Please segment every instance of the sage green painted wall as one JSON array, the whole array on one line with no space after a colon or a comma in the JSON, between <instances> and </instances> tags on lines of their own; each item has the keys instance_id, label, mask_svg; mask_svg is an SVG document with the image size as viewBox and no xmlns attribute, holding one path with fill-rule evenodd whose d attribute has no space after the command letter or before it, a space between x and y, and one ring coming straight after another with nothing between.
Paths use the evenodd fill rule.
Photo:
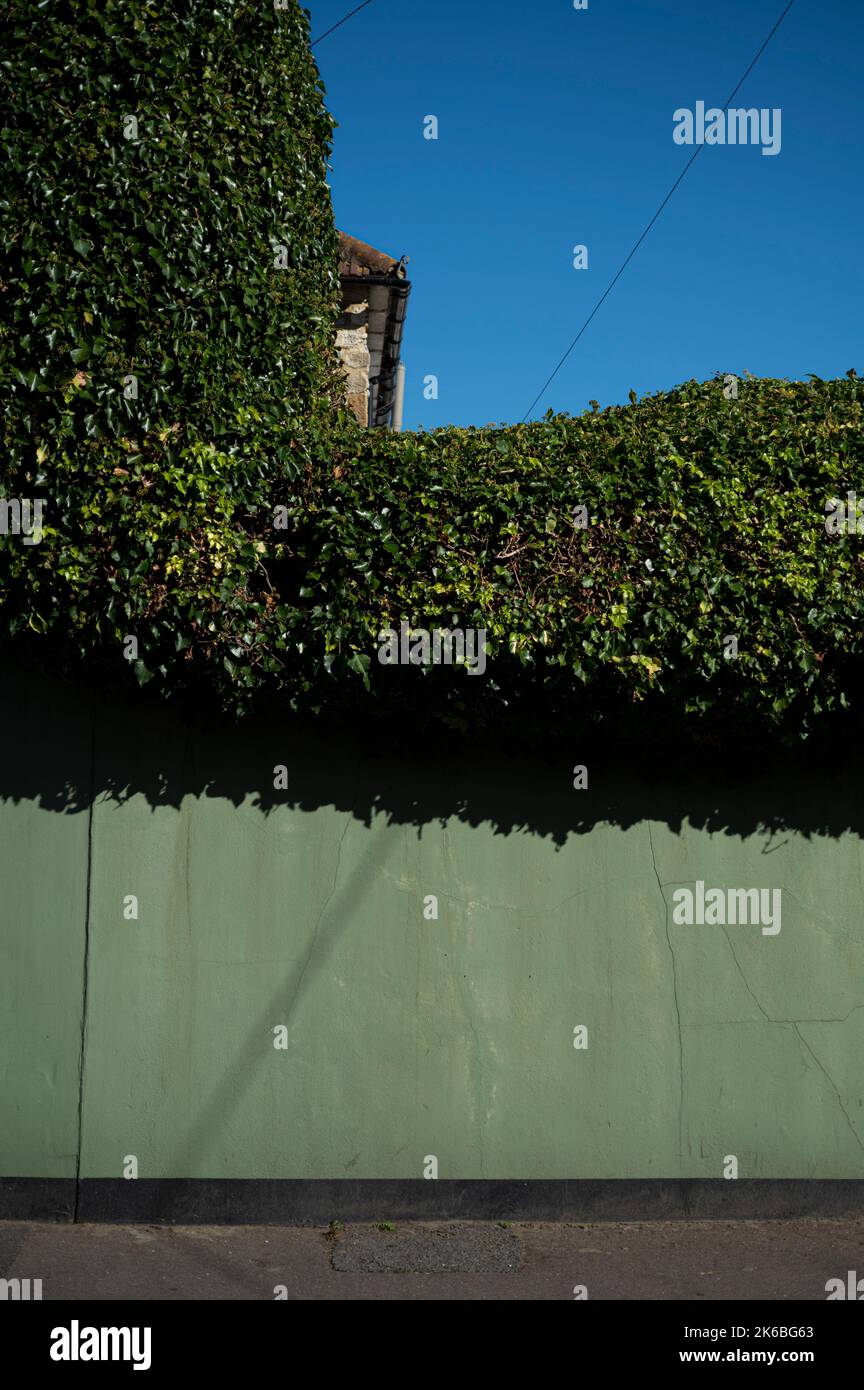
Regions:
<instances>
[{"instance_id":1,"label":"sage green painted wall","mask_svg":"<svg viewBox=\"0 0 864 1390\"><path fill-rule=\"evenodd\" d=\"M66 815L49 808L54 795L38 796L38 788L57 788L61 776L87 792L90 775L92 719L89 711L72 708L62 690L14 683L0 691L0 717L4 734L0 763L3 795L0 799L0 1176L74 1177L77 1154L89 815L86 804L69 806ZM66 805L68 799L58 791L58 805Z\"/></svg>"},{"instance_id":2,"label":"sage green painted wall","mask_svg":"<svg viewBox=\"0 0 864 1390\"><path fill-rule=\"evenodd\" d=\"M269 727L251 733L190 731L168 716L99 709L96 727L81 1175L117 1178L133 1154L141 1177L421 1177L426 1155L436 1155L440 1178L721 1177L726 1155L736 1155L742 1178L864 1176L864 943L861 839L851 814L857 786L827 778L802 789L822 827L758 829L786 814L790 787L775 775L736 788L664 786L598 774L585 793L572 790L572 762L592 763L589 746L563 765L508 758L446 765L433 755L401 761ZM4 1083L3 1173L64 1175L74 1160L87 852L86 815L41 807L33 797L4 805L1 822L13 864L14 893L3 905L3 944L18 975L2 980L13 1063ZM756 926L677 926L670 910L675 887L700 879L715 887L781 887L782 931L769 938ZM88 766L89 713L52 736L81 778ZM276 764L288 765L288 791L272 789ZM424 897L438 895L438 920L424 920ZM577 1024L588 1027L587 1050L572 1046ZM123 918L128 896L138 898L138 921ZM279 1025L287 1026L287 1049L272 1046ZM40 1034L38 1004L53 1022Z\"/></svg>"}]
</instances>

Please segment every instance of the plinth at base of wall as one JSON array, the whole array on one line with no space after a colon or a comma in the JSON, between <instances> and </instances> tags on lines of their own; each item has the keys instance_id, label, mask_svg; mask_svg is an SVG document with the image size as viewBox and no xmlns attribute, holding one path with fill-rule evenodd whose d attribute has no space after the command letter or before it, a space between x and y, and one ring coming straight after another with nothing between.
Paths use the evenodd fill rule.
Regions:
<instances>
[{"instance_id":1,"label":"plinth at base of wall","mask_svg":"<svg viewBox=\"0 0 864 1390\"><path fill-rule=\"evenodd\" d=\"M77 1186L77 1221L84 1222L191 1224L273 1224L327 1226L331 1221L406 1220L616 1221L847 1218L864 1213L864 1180L774 1179L459 1180L151 1179L82 1179ZM76 1182L72 1179L0 1178L0 1220L72 1221L76 1212Z\"/></svg>"}]
</instances>

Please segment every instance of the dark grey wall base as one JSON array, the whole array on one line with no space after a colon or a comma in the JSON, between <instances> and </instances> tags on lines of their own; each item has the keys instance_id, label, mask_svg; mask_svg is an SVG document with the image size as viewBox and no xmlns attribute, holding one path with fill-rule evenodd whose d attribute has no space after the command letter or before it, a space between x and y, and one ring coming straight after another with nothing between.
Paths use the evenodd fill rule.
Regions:
<instances>
[{"instance_id":1,"label":"dark grey wall base","mask_svg":"<svg viewBox=\"0 0 864 1390\"><path fill-rule=\"evenodd\" d=\"M327 1225L332 1221L439 1219L488 1220L637 1221L688 1219L774 1219L804 1217L850 1217L864 1214L864 1180L523 1180L281 1180L83 1179L78 1186L77 1220L92 1222L191 1224L249 1224ZM0 1177L0 1219L72 1221L75 1217L75 1181Z\"/></svg>"},{"instance_id":2,"label":"dark grey wall base","mask_svg":"<svg viewBox=\"0 0 864 1390\"><path fill-rule=\"evenodd\" d=\"M0 1220L69 1221L74 1220L76 1183L74 1178L63 1179L0 1177Z\"/></svg>"}]
</instances>

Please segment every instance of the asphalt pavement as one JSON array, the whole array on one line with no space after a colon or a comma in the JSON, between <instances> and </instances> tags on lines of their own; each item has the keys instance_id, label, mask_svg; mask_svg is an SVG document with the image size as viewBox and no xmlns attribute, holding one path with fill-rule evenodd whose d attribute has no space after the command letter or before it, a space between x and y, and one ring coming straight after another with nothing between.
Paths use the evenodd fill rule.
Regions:
<instances>
[{"instance_id":1,"label":"asphalt pavement","mask_svg":"<svg viewBox=\"0 0 864 1390\"><path fill-rule=\"evenodd\" d=\"M0 1281L40 1280L42 1300L373 1300L731 1300L826 1301L829 1280L848 1282L851 1271L864 1282L864 1220L601 1223L391 1222L383 1212L381 1221L323 1229L268 1226L155 1226L0 1222ZM5 1285L6 1298L25 1286Z\"/></svg>"}]
</instances>

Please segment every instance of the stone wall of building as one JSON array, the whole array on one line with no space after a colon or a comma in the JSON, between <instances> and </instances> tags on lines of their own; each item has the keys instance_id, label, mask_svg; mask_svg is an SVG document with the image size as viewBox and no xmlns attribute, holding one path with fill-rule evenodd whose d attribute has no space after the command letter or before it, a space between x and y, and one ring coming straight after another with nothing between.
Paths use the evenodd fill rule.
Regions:
<instances>
[{"instance_id":1,"label":"stone wall of building","mask_svg":"<svg viewBox=\"0 0 864 1390\"><path fill-rule=\"evenodd\" d=\"M362 301L346 306L337 323L336 342L346 383L347 405L362 425L368 424L368 412L370 361L367 333L368 302Z\"/></svg>"}]
</instances>

